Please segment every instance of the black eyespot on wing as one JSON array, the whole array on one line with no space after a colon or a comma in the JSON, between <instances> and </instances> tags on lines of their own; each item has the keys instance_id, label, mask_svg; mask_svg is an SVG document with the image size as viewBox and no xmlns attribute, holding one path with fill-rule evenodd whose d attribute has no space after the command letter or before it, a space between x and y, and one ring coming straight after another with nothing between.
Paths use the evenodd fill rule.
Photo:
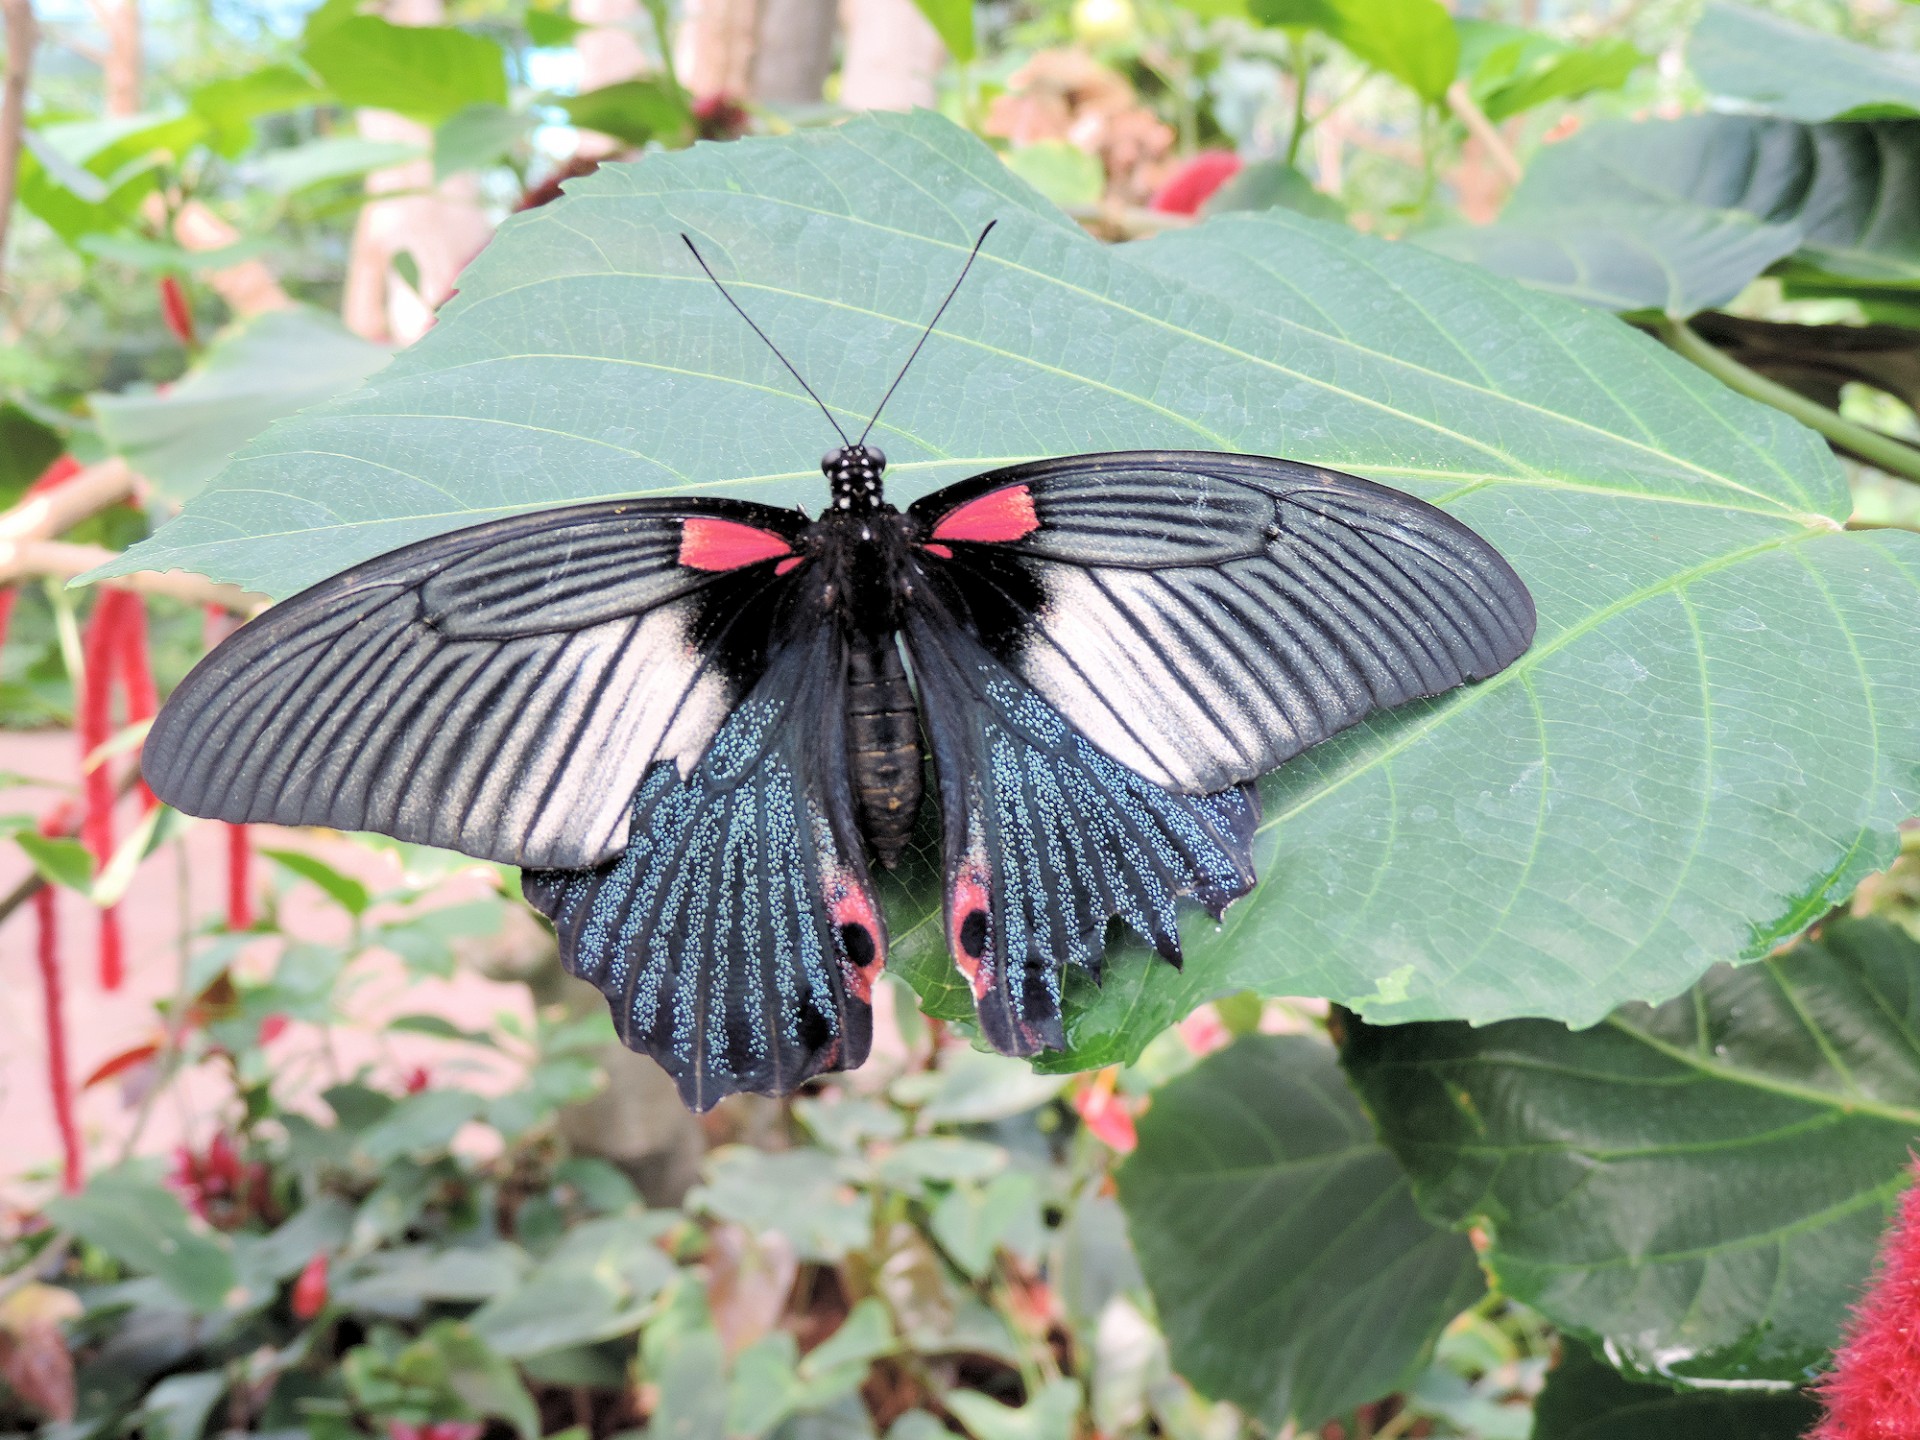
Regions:
<instances>
[{"instance_id":1,"label":"black eyespot on wing","mask_svg":"<svg viewBox=\"0 0 1920 1440\"><path fill-rule=\"evenodd\" d=\"M921 537L919 566L944 607L1101 750L1154 782L1191 794L1213 793L1254 777L1373 712L1497 673L1526 650L1535 629L1533 602L1517 573L1483 538L1432 505L1356 477L1278 459L1199 452L1133 452L1042 461L981 475L920 500L909 511ZM1033 524L1024 530L1011 506L991 503L1018 490L1030 501ZM959 543L933 539L944 520ZM968 533L1005 537L967 543Z\"/></svg>"},{"instance_id":2,"label":"black eyespot on wing","mask_svg":"<svg viewBox=\"0 0 1920 1440\"><path fill-rule=\"evenodd\" d=\"M361 828L522 866L587 866L616 855L627 838L630 798L656 760L691 765L761 668L787 583L770 563L714 571L682 563L687 524L698 521L794 538L807 523L796 513L730 501L621 501L528 514L432 538L367 562L270 609L209 654L163 706L143 750L143 770L156 795L187 813L216 819Z\"/></svg>"}]
</instances>

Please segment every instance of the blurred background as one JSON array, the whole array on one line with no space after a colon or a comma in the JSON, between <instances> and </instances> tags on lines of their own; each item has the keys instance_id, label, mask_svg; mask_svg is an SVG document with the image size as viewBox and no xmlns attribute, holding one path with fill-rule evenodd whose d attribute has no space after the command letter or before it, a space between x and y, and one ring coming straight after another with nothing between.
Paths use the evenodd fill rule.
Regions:
<instances>
[{"instance_id":1,"label":"blurred background","mask_svg":"<svg viewBox=\"0 0 1920 1440\"><path fill-rule=\"evenodd\" d=\"M1628 317L1730 385L1813 424L1849 464L1860 525L1914 524L1920 382L1918 8L1895 0L1593 0L560 0L285 0L1 0L7 69L0 147L0 1183L0 1432L55 1422L61 1440L134 1428L187 1440L211 1429L471 1440L480 1433L1001 1437L1527 1436L1555 1339L1525 1306L1475 1290L1414 1336L1383 1332L1345 1303L1364 1276L1321 1276L1284 1323L1323 1348L1274 1377L1168 1330L1125 1215L1178 1196L1179 1158L1136 1153L1167 1090L1238 1036L1270 1035L1276 1056L1320 1033L1325 1005L1228 996L1200 1009L1129 1066L1059 1077L978 1052L886 982L873 1062L790 1103L741 1097L696 1120L652 1065L615 1046L599 996L566 980L511 871L387 841L190 823L152 807L131 758L158 699L260 599L180 573L70 591L63 582L150 532L268 422L349 388L426 330L496 226L610 160L833 123L853 110L931 107L970 130L1097 237L1117 243L1232 210L1277 207L1430 248ZM37 1281L77 1256L98 1284L84 1303ZM1858 903L1905 917L1913 880L1898 869Z\"/></svg>"}]
</instances>

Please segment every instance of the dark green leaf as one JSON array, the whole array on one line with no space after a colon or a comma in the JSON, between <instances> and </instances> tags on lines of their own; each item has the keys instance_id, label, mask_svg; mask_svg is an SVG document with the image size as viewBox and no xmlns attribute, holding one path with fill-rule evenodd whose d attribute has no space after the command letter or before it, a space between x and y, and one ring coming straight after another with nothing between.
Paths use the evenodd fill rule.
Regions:
<instances>
[{"instance_id":1,"label":"dark green leaf","mask_svg":"<svg viewBox=\"0 0 1920 1440\"><path fill-rule=\"evenodd\" d=\"M1643 1371L1668 1377L1798 1381L1823 1359L1868 1272L1920 1126L1920 944L1885 921L1847 921L1759 966L1715 969L1691 992L1656 1008L1630 1005L1594 1029L1576 1032L1549 1022L1519 1021L1477 1029L1455 1024L1354 1028L1345 1058L1388 1142L1413 1174L1422 1208L1447 1224L1481 1226L1492 1242L1483 1258L1504 1290Z\"/></svg>"},{"instance_id":2,"label":"dark green leaf","mask_svg":"<svg viewBox=\"0 0 1920 1440\"><path fill-rule=\"evenodd\" d=\"M571 44L582 30L590 28L561 9L549 9L529 6L524 21L529 40L537 47L552 48Z\"/></svg>"},{"instance_id":3,"label":"dark green leaf","mask_svg":"<svg viewBox=\"0 0 1920 1440\"><path fill-rule=\"evenodd\" d=\"M283 1281L295 1275L317 1254L338 1252L345 1244L351 1228L353 1206L340 1196L322 1192L264 1237L252 1238L246 1252L247 1268L270 1281Z\"/></svg>"},{"instance_id":4,"label":"dark green leaf","mask_svg":"<svg viewBox=\"0 0 1920 1440\"><path fill-rule=\"evenodd\" d=\"M220 1241L193 1228L184 1208L171 1191L123 1169L101 1173L79 1194L59 1196L47 1202L44 1212L53 1223L77 1235L137 1273L153 1276L192 1309L208 1314L222 1310L237 1278L229 1250Z\"/></svg>"},{"instance_id":5,"label":"dark green leaf","mask_svg":"<svg viewBox=\"0 0 1920 1440\"><path fill-rule=\"evenodd\" d=\"M1328 1045L1303 1036L1244 1038L1163 1087L1139 1124L1139 1147L1117 1171L1121 1203L1178 1370L1205 1394L1232 1401L1278 1429L1290 1418L1305 1430L1397 1388L1417 1374L1442 1327L1484 1289L1470 1245L1420 1216L1400 1165L1376 1140Z\"/></svg>"},{"instance_id":6,"label":"dark green leaf","mask_svg":"<svg viewBox=\"0 0 1920 1440\"><path fill-rule=\"evenodd\" d=\"M1674 121L1602 123L1542 152L1496 225L1424 231L1420 243L1539 288L1618 311L1657 310L1680 316L1724 304L1771 265L1797 252L1803 265L1878 283L1920 281L1920 121L1817 125L1733 115L1699 115Z\"/></svg>"},{"instance_id":7,"label":"dark green leaf","mask_svg":"<svg viewBox=\"0 0 1920 1440\"><path fill-rule=\"evenodd\" d=\"M649 79L623 81L575 96L550 97L552 102L567 113L570 121L578 127L609 135L630 145L639 146L656 139L670 145L691 134L692 118L682 92L663 76Z\"/></svg>"},{"instance_id":8,"label":"dark green leaf","mask_svg":"<svg viewBox=\"0 0 1920 1440\"><path fill-rule=\"evenodd\" d=\"M0 403L0 505L12 505L24 490L63 452L65 445L59 433L13 402Z\"/></svg>"},{"instance_id":9,"label":"dark green leaf","mask_svg":"<svg viewBox=\"0 0 1920 1440\"><path fill-rule=\"evenodd\" d=\"M391 1031L420 1034L440 1039L453 1040L465 1043L497 1048L492 1036L483 1031L462 1029L441 1016L421 1013L400 1016L388 1022L385 1028Z\"/></svg>"},{"instance_id":10,"label":"dark green leaf","mask_svg":"<svg viewBox=\"0 0 1920 1440\"><path fill-rule=\"evenodd\" d=\"M342 104L387 109L435 123L473 103L505 104L508 99L505 54L494 40L446 26L400 26L373 15L354 15L309 35L302 55Z\"/></svg>"},{"instance_id":11,"label":"dark green leaf","mask_svg":"<svg viewBox=\"0 0 1920 1440\"><path fill-rule=\"evenodd\" d=\"M1920 114L1920 64L1910 55L1879 50L1810 28L1744 4L1709 3L1689 43L1687 57L1699 80L1714 93L1742 100L1778 115L1804 121Z\"/></svg>"},{"instance_id":12,"label":"dark green leaf","mask_svg":"<svg viewBox=\"0 0 1920 1440\"><path fill-rule=\"evenodd\" d=\"M475 1331L500 1353L517 1358L598 1341L634 1332L652 1314L655 1297L677 1273L668 1257L653 1243L663 1225L659 1216L616 1216L589 1221L572 1229L523 1284L496 1296L470 1318Z\"/></svg>"},{"instance_id":13,"label":"dark green leaf","mask_svg":"<svg viewBox=\"0 0 1920 1440\"><path fill-rule=\"evenodd\" d=\"M1820 1407L1809 1398L1793 1392L1709 1390L1677 1391L1671 1387L1625 1377L1575 1341L1563 1338L1561 1357L1537 1400L1532 1440L1801 1440L1819 1417Z\"/></svg>"},{"instance_id":14,"label":"dark green leaf","mask_svg":"<svg viewBox=\"0 0 1920 1440\"><path fill-rule=\"evenodd\" d=\"M964 64L975 58L976 44L973 0L913 0L917 7L932 26L954 60Z\"/></svg>"},{"instance_id":15,"label":"dark green leaf","mask_svg":"<svg viewBox=\"0 0 1920 1440\"><path fill-rule=\"evenodd\" d=\"M350 914L357 917L363 914L371 903L370 894L362 883L344 874L307 853L262 847L260 853L291 873L314 884Z\"/></svg>"},{"instance_id":16,"label":"dark green leaf","mask_svg":"<svg viewBox=\"0 0 1920 1440\"><path fill-rule=\"evenodd\" d=\"M613 495L711 493L818 506L821 416L695 269L678 236L687 231L846 424L862 426L988 218L1002 223L877 428L896 505L989 466L1038 455L1181 445L1296 457L1373 477L1437 501L1500 547L1532 588L1543 618L1533 651L1494 680L1363 723L1267 779L1255 856L1264 884L1215 926L1189 923L1184 974L1131 948L1115 957L1094 1007L1071 1016L1068 1065L1125 1058L1200 999L1243 989L1355 1001L1380 1020L1550 1014L1591 1024L1625 999L1676 994L1713 960L1761 956L1894 856L1897 824L1920 807L1916 539L1898 531L1840 533L1851 499L1825 443L1774 410L1747 402L1609 317L1515 288L1474 269L1277 210L1225 217L1124 247L1103 247L1021 185L988 149L945 121L920 113L605 165L560 201L507 222L430 333L360 391L262 435L176 520L108 568L190 568L281 594L403 543L501 515ZM946 995L956 989L931 886L894 907L897 971Z\"/></svg>"},{"instance_id":17,"label":"dark green leaf","mask_svg":"<svg viewBox=\"0 0 1920 1440\"><path fill-rule=\"evenodd\" d=\"M396 1102L392 1096L357 1083L351 1082L331 1087L322 1093L322 1098L333 1112L340 1129L357 1134L392 1113Z\"/></svg>"},{"instance_id":18,"label":"dark green leaf","mask_svg":"<svg viewBox=\"0 0 1920 1440\"><path fill-rule=\"evenodd\" d=\"M197 492L233 452L278 419L353 388L387 360L387 350L356 338L323 312L300 308L265 312L224 331L187 375L162 391L147 389L92 396L91 405L107 445L174 498L182 500Z\"/></svg>"}]
</instances>

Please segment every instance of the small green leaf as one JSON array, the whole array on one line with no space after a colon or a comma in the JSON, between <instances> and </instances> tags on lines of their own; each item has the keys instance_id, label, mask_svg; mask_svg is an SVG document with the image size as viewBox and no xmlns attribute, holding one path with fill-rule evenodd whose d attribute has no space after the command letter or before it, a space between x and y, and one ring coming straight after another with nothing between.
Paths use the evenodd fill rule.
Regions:
<instances>
[{"instance_id":1,"label":"small green leaf","mask_svg":"<svg viewBox=\"0 0 1920 1440\"><path fill-rule=\"evenodd\" d=\"M83 895L90 891L93 881L93 864L91 855L81 842L72 838L43 836L32 830L21 829L12 836L28 857L41 877L49 883L71 889Z\"/></svg>"},{"instance_id":2,"label":"small green leaf","mask_svg":"<svg viewBox=\"0 0 1920 1440\"><path fill-rule=\"evenodd\" d=\"M1469 79L1471 92L1489 119L1498 122L1553 100L1570 100L1595 91L1617 89L1650 58L1629 42L1617 37L1604 37L1578 44L1566 43L1538 30L1483 21L1457 21L1462 39L1461 67Z\"/></svg>"},{"instance_id":3,"label":"small green leaf","mask_svg":"<svg viewBox=\"0 0 1920 1440\"><path fill-rule=\"evenodd\" d=\"M785 1234L802 1260L833 1261L869 1243L871 1218L867 1207L843 1180L832 1157L818 1149L805 1148L768 1153L743 1146L728 1146L708 1155L705 1180L688 1195L687 1208L760 1231L770 1230Z\"/></svg>"},{"instance_id":4,"label":"small green leaf","mask_svg":"<svg viewBox=\"0 0 1920 1440\"><path fill-rule=\"evenodd\" d=\"M661 1216L612 1216L589 1221L569 1231L550 1255L518 1286L491 1299L470 1317L473 1328L499 1353L517 1358L599 1341L635 1331L652 1315L656 1297L678 1272L654 1242L663 1224Z\"/></svg>"},{"instance_id":5,"label":"small green leaf","mask_svg":"<svg viewBox=\"0 0 1920 1440\"><path fill-rule=\"evenodd\" d=\"M1798 1382L1822 1362L1872 1265L1877 1242L1908 1175L1908 1153L1920 1128L1920 945L1886 921L1833 922L1814 940L1749 968L1716 968L1690 992L1660 1006L1631 1005L1584 1032L1545 1021L1351 1028L1345 1058L1387 1142L1411 1172L1422 1208L1446 1224L1481 1227L1492 1241L1483 1258L1503 1290L1641 1371L1670 1379Z\"/></svg>"},{"instance_id":6,"label":"small green leaf","mask_svg":"<svg viewBox=\"0 0 1920 1440\"><path fill-rule=\"evenodd\" d=\"M388 1114L359 1135L358 1149L377 1166L405 1156L422 1156L444 1149L460 1129L479 1115L485 1103L479 1095L459 1090L425 1090L400 1100Z\"/></svg>"},{"instance_id":7,"label":"small green leaf","mask_svg":"<svg viewBox=\"0 0 1920 1440\"><path fill-rule=\"evenodd\" d=\"M1090 206L1098 203L1105 191L1106 175L1100 160L1063 140L1043 140L1009 150L1003 157L1008 168L1052 202L1066 208Z\"/></svg>"},{"instance_id":8,"label":"small green leaf","mask_svg":"<svg viewBox=\"0 0 1920 1440\"><path fill-rule=\"evenodd\" d=\"M1139 1146L1117 1171L1121 1203L1178 1370L1206 1395L1235 1402L1277 1429L1290 1419L1306 1430L1389 1392L1417 1375L1443 1326L1483 1292L1470 1245L1419 1215L1405 1173L1377 1141L1329 1046L1302 1036L1245 1037L1157 1091L1139 1126Z\"/></svg>"},{"instance_id":9,"label":"small green leaf","mask_svg":"<svg viewBox=\"0 0 1920 1440\"><path fill-rule=\"evenodd\" d=\"M1798 1440L1808 1434L1822 1412L1816 1401L1793 1391L1715 1389L1685 1391L1624 1376L1575 1341L1564 1336L1560 1342L1561 1355L1536 1402L1532 1440Z\"/></svg>"},{"instance_id":10,"label":"small green leaf","mask_svg":"<svg viewBox=\"0 0 1920 1440\"><path fill-rule=\"evenodd\" d=\"M419 1013L399 1016L386 1023L385 1028L392 1031L425 1035L434 1038L458 1041L497 1049L496 1041L484 1031L466 1030L437 1015Z\"/></svg>"},{"instance_id":11,"label":"small green leaf","mask_svg":"<svg viewBox=\"0 0 1920 1440\"><path fill-rule=\"evenodd\" d=\"M139 1414L147 1423L141 1432L151 1440L200 1440L214 1406L229 1387L228 1377L222 1370L173 1374L161 1380L147 1393Z\"/></svg>"},{"instance_id":12,"label":"small green leaf","mask_svg":"<svg viewBox=\"0 0 1920 1440\"><path fill-rule=\"evenodd\" d=\"M943 1397L947 1407L976 1440L1071 1440L1081 1401L1080 1384L1070 1379L1058 1379L1046 1385L1020 1408L1010 1407L976 1391L952 1390Z\"/></svg>"},{"instance_id":13,"label":"small green leaf","mask_svg":"<svg viewBox=\"0 0 1920 1440\"><path fill-rule=\"evenodd\" d=\"M401 26L372 15L353 15L308 36L302 57L320 76L343 105L389 109L433 124L476 102L504 105L508 98L505 55L496 41L446 26Z\"/></svg>"},{"instance_id":14,"label":"small green leaf","mask_svg":"<svg viewBox=\"0 0 1920 1440\"><path fill-rule=\"evenodd\" d=\"M976 33L973 0L913 0L917 7L933 27L953 59L962 64L970 63L976 56Z\"/></svg>"},{"instance_id":15,"label":"small green leaf","mask_svg":"<svg viewBox=\"0 0 1920 1440\"><path fill-rule=\"evenodd\" d=\"M1202 211L1208 215L1263 210L1280 206L1311 217L1332 222L1344 222L1345 210L1337 199L1317 189L1306 176L1282 159L1256 161L1245 166L1209 197Z\"/></svg>"},{"instance_id":16,"label":"small green leaf","mask_svg":"<svg viewBox=\"0 0 1920 1440\"><path fill-rule=\"evenodd\" d=\"M266 191L286 197L325 184L356 179L372 171L400 165L419 158L424 153L419 146L405 142L368 139L353 135L336 135L315 139L291 148L272 150L250 163L251 175Z\"/></svg>"},{"instance_id":17,"label":"small green leaf","mask_svg":"<svg viewBox=\"0 0 1920 1440\"><path fill-rule=\"evenodd\" d=\"M672 1288L663 1314L646 1328L641 1347L641 1373L657 1387L658 1395L647 1432L651 1440L718 1440L724 1436L728 1395L724 1371L725 1351L714 1327L703 1289L696 1277L686 1275Z\"/></svg>"},{"instance_id":18,"label":"small green leaf","mask_svg":"<svg viewBox=\"0 0 1920 1440\"><path fill-rule=\"evenodd\" d=\"M167 1189L123 1169L101 1173L79 1194L58 1196L45 1205L47 1217L138 1273L152 1275L194 1310L210 1314L223 1309L237 1279L232 1257L224 1242L194 1229L181 1202Z\"/></svg>"},{"instance_id":19,"label":"small green leaf","mask_svg":"<svg viewBox=\"0 0 1920 1440\"><path fill-rule=\"evenodd\" d=\"M262 239L243 240L216 250L191 251L179 246L132 235L97 234L84 237L77 248L91 257L154 273L180 272L184 273L225 268L257 256L267 247Z\"/></svg>"},{"instance_id":20,"label":"small green leaf","mask_svg":"<svg viewBox=\"0 0 1920 1440\"><path fill-rule=\"evenodd\" d=\"M1439 102L1455 78L1459 65L1460 37L1446 8L1436 0L1250 0L1249 10L1254 20L1270 26L1315 29L1328 35L1366 63L1396 77L1429 102Z\"/></svg>"},{"instance_id":21,"label":"small green leaf","mask_svg":"<svg viewBox=\"0 0 1920 1440\"><path fill-rule=\"evenodd\" d=\"M1016 1249L1030 1250L1042 1232L1038 1187L1032 1175L1018 1172L999 1175L984 1186L958 1184L937 1202L930 1217L931 1231L947 1255L966 1274L977 1281L988 1275L1002 1241L1013 1242Z\"/></svg>"},{"instance_id":22,"label":"small green leaf","mask_svg":"<svg viewBox=\"0 0 1920 1440\"><path fill-rule=\"evenodd\" d=\"M916 1189L929 1183L983 1180L1002 1171L1007 1163L1007 1151L1001 1147L984 1142L950 1137L923 1137L909 1140L881 1154L876 1168L882 1183L891 1188Z\"/></svg>"},{"instance_id":23,"label":"small green leaf","mask_svg":"<svg viewBox=\"0 0 1920 1440\"><path fill-rule=\"evenodd\" d=\"M437 126L434 138L434 166L437 181L462 171L483 169L501 161L518 147L538 124L533 116L493 104L483 103L466 106Z\"/></svg>"},{"instance_id":24,"label":"small green leaf","mask_svg":"<svg viewBox=\"0 0 1920 1440\"><path fill-rule=\"evenodd\" d=\"M692 118L683 93L663 76L651 79L623 81L575 96L549 97L551 102L563 110L573 125L611 136L635 147L656 139L670 145L691 134Z\"/></svg>"},{"instance_id":25,"label":"small green leaf","mask_svg":"<svg viewBox=\"0 0 1920 1440\"><path fill-rule=\"evenodd\" d=\"M314 884L350 914L357 917L363 914L371 903L370 894L363 884L310 855L302 852L263 847L260 853L291 873Z\"/></svg>"},{"instance_id":26,"label":"small green leaf","mask_svg":"<svg viewBox=\"0 0 1920 1440\"><path fill-rule=\"evenodd\" d=\"M60 433L11 401L0 403L0 504L11 506L27 486L37 479L66 448Z\"/></svg>"},{"instance_id":27,"label":"small green leaf","mask_svg":"<svg viewBox=\"0 0 1920 1440\"><path fill-rule=\"evenodd\" d=\"M591 28L560 9L550 9L529 5L524 22L529 39L535 47L553 48L572 44L582 30Z\"/></svg>"}]
</instances>

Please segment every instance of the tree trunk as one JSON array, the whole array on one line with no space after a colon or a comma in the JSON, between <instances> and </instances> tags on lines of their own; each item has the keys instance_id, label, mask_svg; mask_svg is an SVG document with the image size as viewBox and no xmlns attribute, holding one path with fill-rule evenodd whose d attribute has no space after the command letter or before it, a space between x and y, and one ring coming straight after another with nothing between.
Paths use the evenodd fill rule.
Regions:
<instances>
[{"instance_id":1,"label":"tree trunk","mask_svg":"<svg viewBox=\"0 0 1920 1440\"><path fill-rule=\"evenodd\" d=\"M844 0L845 39L842 72L841 103L849 109L903 110L934 105L937 97L935 81L947 55L936 32L911 0Z\"/></svg>"},{"instance_id":2,"label":"tree trunk","mask_svg":"<svg viewBox=\"0 0 1920 1440\"><path fill-rule=\"evenodd\" d=\"M758 0L691 0L675 42L676 66L682 84L696 99L720 96L736 98L748 95L759 18Z\"/></svg>"},{"instance_id":3,"label":"tree trunk","mask_svg":"<svg viewBox=\"0 0 1920 1440\"><path fill-rule=\"evenodd\" d=\"M751 96L762 103L784 106L807 106L821 102L824 83L831 70L835 24L835 0L763 0L751 79Z\"/></svg>"},{"instance_id":4,"label":"tree trunk","mask_svg":"<svg viewBox=\"0 0 1920 1440\"><path fill-rule=\"evenodd\" d=\"M107 44L103 63L106 113L115 118L139 113L142 83L141 18L138 0L121 0L116 4L103 0L95 0L93 11L105 34Z\"/></svg>"},{"instance_id":5,"label":"tree trunk","mask_svg":"<svg viewBox=\"0 0 1920 1440\"><path fill-rule=\"evenodd\" d=\"M410 344L431 328L436 308L452 295L459 273L488 241L493 230L480 204L477 183L472 175L456 175L435 185L430 157L371 173L365 185L370 196L399 192L394 199L370 199L360 212L350 254L342 317L352 331L375 342ZM369 139L403 141L431 150L432 132L426 127L387 111L365 110L357 115L360 133ZM437 24L445 17L441 0L396 0L387 7L386 18L399 25ZM417 287L394 272L392 261L403 252L414 258Z\"/></svg>"}]
</instances>

